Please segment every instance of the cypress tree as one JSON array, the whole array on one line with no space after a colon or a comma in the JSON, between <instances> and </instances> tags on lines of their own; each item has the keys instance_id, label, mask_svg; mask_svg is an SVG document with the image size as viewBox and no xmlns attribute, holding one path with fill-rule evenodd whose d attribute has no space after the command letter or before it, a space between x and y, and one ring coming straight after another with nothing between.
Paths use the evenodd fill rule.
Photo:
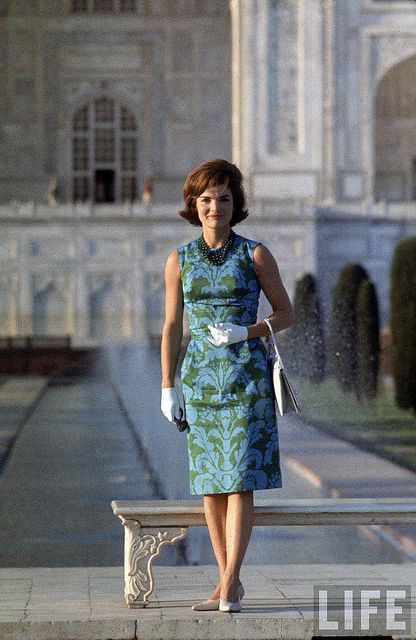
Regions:
<instances>
[{"instance_id":1,"label":"cypress tree","mask_svg":"<svg viewBox=\"0 0 416 640\"><path fill-rule=\"evenodd\" d=\"M308 378L314 382L322 381L325 371L325 354L322 315L315 277L308 273L297 281L295 286L294 305L295 322L292 331L291 337L292 357L294 361L294 369L299 376Z\"/></svg>"},{"instance_id":2,"label":"cypress tree","mask_svg":"<svg viewBox=\"0 0 416 640\"><path fill-rule=\"evenodd\" d=\"M379 332L380 328L378 304L376 292L374 284L366 278L361 283L358 291L357 302L357 352L358 384L359 394L362 399L370 400L375 398L377 394L380 346L379 341Z\"/></svg>"},{"instance_id":3,"label":"cypress tree","mask_svg":"<svg viewBox=\"0 0 416 640\"><path fill-rule=\"evenodd\" d=\"M330 349L332 370L341 387L345 391L355 391L359 396L357 353L357 325L356 308L358 291L362 281L368 278L366 270L360 264L348 263L341 271L333 292L333 298L330 325Z\"/></svg>"},{"instance_id":4,"label":"cypress tree","mask_svg":"<svg viewBox=\"0 0 416 640\"><path fill-rule=\"evenodd\" d=\"M396 403L403 409L413 409L416 413L416 238L412 237L403 240L396 246L391 269L391 356L392 370L395 382Z\"/></svg>"},{"instance_id":5,"label":"cypress tree","mask_svg":"<svg viewBox=\"0 0 416 640\"><path fill-rule=\"evenodd\" d=\"M302 352L304 342L300 326L300 318L302 317L301 300L301 293L300 280L296 280L293 301L293 307L295 319L293 325L287 330L285 343L282 346L285 359L285 365L293 376L303 376L302 358L300 355Z\"/></svg>"}]
</instances>

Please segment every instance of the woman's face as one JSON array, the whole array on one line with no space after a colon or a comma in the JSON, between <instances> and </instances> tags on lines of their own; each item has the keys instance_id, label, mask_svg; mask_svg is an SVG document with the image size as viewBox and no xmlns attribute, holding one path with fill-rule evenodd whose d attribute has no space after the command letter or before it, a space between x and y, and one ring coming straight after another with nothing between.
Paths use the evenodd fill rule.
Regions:
<instances>
[{"instance_id":1,"label":"woman's face","mask_svg":"<svg viewBox=\"0 0 416 640\"><path fill-rule=\"evenodd\" d=\"M199 219L204 227L212 229L217 229L229 227L233 212L233 198L232 193L228 185L221 184L206 189L201 195L196 198L196 207Z\"/></svg>"}]
</instances>

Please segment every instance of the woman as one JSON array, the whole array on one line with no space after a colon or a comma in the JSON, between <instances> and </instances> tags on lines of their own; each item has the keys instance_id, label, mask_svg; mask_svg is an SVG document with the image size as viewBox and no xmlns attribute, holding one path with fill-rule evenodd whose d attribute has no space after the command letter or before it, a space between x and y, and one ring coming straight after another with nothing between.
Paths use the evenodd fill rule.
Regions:
<instances>
[{"instance_id":1,"label":"woman","mask_svg":"<svg viewBox=\"0 0 416 640\"><path fill-rule=\"evenodd\" d=\"M293 324L293 310L273 256L263 244L236 234L231 228L247 217L241 172L236 166L224 160L204 162L189 173L184 186L185 209L179 214L194 225L202 226L202 236L170 253L166 266L166 307L161 349L162 371L162 411L170 422L179 421L185 414L188 425L187 439L190 469L190 494L204 495L204 510L214 552L219 567L220 581L208 599L191 607L198 610L240 611L244 590L238 575L251 534L253 518L253 490L282 487L275 409L271 375L262 338L270 333L265 321L257 322L258 301L261 288L274 310L269 317L275 332ZM180 370L185 408L173 386L183 333L182 317L186 306L191 338Z\"/></svg>"}]
</instances>

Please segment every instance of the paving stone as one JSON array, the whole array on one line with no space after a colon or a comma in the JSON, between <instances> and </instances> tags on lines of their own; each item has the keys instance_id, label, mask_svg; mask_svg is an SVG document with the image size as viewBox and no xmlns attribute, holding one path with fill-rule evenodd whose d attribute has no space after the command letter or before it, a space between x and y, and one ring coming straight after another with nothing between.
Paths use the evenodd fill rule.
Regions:
<instances>
[{"instance_id":1,"label":"paving stone","mask_svg":"<svg viewBox=\"0 0 416 640\"><path fill-rule=\"evenodd\" d=\"M27 603L16 597L16 609L0 610L0 640L64 640L113 638L117 640L133 638L137 624L137 637L141 640L154 640L158 638L203 640L214 639L265 640L273 638L311 639L313 632L313 584L327 584L329 575L338 584L387 584L410 584L416 594L416 565L407 565L340 565L280 565L283 574L288 576L286 588L282 584L277 589L275 579L276 567L272 565L260 565L245 571L246 591L242 612L233 614L218 612L195 612L190 607L197 599L192 585L184 585L180 580L189 578L190 570L208 575L212 570L210 566L192 567L159 566L155 572L157 598L145 608L128 609L122 596L123 572L121 567L57 568L41 571L31 568L26 569L28 582L33 580L33 589ZM0 569L0 583L13 597L13 589L20 589L21 580L16 580L17 573L23 578L22 570ZM87 582L94 586L95 594L103 593L102 599L91 598L86 589L81 589L77 598L72 597L77 588ZM250 579L257 580L260 574L263 582L256 582L255 589ZM41 586L44 591L42 600L37 594Z\"/></svg>"}]
</instances>

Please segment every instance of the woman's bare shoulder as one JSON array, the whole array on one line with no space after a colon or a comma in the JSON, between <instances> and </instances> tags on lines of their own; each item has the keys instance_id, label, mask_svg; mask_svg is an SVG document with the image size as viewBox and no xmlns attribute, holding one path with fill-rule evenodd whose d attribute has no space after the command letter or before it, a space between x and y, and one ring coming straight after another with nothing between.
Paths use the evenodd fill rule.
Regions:
<instances>
[{"instance_id":1,"label":"woman's bare shoulder","mask_svg":"<svg viewBox=\"0 0 416 640\"><path fill-rule=\"evenodd\" d=\"M179 264L179 249L181 248L176 248L178 249L173 249L168 255L167 261L174 262L178 262Z\"/></svg>"},{"instance_id":2,"label":"woman's bare shoulder","mask_svg":"<svg viewBox=\"0 0 416 640\"><path fill-rule=\"evenodd\" d=\"M273 254L267 246L260 242L254 247L253 257L255 262L259 264L268 263L276 263L276 261Z\"/></svg>"},{"instance_id":3,"label":"woman's bare shoulder","mask_svg":"<svg viewBox=\"0 0 416 640\"><path fill-rule=\"evenodd\" d=\"M173 249L169 254L167 258L166 265L166 271L168 271L172 273L179 273L180 267L179 249Z\"/></svg>"}]
</instances>

